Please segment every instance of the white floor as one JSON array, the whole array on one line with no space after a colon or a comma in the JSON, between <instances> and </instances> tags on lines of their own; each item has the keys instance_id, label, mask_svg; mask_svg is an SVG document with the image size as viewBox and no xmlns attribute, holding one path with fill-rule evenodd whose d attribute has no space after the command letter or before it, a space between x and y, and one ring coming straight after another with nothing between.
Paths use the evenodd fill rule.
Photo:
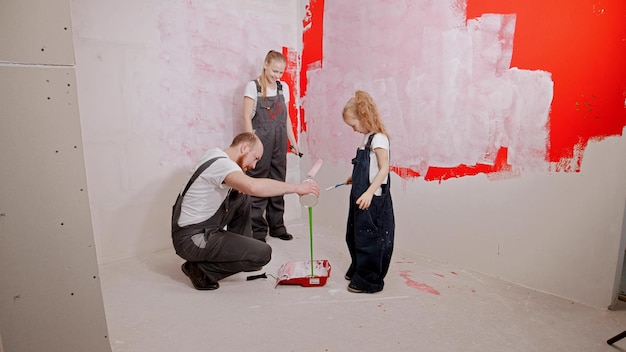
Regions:
<instances>
[{"instance_id":1,"label":"white floor","mask_svg":"<svg viewBox=\"0 0 626 352\"><path fill-rule=\"evenodd\" d=\"M328 259L333 268L325 286L275 285L279 267L290 261L305 261L310 258L308 223L287 226L296 239L287 242L272 238L267 241L273 248L273 259L261 272L241 273L221 281L217 291L196 291L179 268L183 261L172 250L101 266L101 278L112 352L233 351L329 351L482 351L521 351L525 352L556 351L626 351L626 338L610 346L605 341L626 329L626 303L613 311L593 308L517 286L506 282L406 253L396 247L384 291L373 295L348 293L343 276L349 262L342 232L316 227L314 231L314 259ZM247 281L245 277L266 272L269 278Z\"/></svg>"}]
</instances>

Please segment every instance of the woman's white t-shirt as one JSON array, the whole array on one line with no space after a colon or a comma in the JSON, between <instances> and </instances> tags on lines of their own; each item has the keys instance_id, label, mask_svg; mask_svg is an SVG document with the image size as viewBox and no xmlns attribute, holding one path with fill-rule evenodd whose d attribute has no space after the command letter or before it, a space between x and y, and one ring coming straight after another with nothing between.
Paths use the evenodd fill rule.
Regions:
<instances>
[{"instance_id":1,"label":"woman's white t-shirt","mask_svg":"<svg viewBox=\"0 0 626 352\"><path fill-rule=\"evenodd\" d=\"M252 116L255 116L256 110L257 90L256 85L254 80L248 82L245 87L244 92L244 97L248 97L254 100ZM289 90L289 86L284 81L280 81L282 87L282 91L284 98L286 106L289 106L289 97L290 95ZM278 87L275 89L266 89L266 97L272 97L278 95Z\"/></svg>"}]
</instances>

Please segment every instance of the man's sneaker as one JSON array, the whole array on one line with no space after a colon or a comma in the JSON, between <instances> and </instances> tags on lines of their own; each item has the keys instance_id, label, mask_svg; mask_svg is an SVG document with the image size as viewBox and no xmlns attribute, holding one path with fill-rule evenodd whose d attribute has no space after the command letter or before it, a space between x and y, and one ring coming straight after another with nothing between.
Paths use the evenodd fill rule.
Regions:
<instances>
[{"instance_id":1,"label":"man's sneaker","mask_svg":"<svg viewBox=\"0 0 626 352\"><path fill-rule=\"evenodd\" d=\"M191 262L185 262L181 267L184 274L189 277L194 287L198 290L214 290L219 288L219 283L208 278L197 266L197 265Z\"/></svg>"},{"instance_id":2,"label":"man's sneaker","mask_svg":"<svg viewBox=\"0 0 626 352\"><path fill-rule=\"evenodd\" d=\"M271 237L278 238L285 241L294 239L292 238L294 237L290 234L288 233L284 233L279 235L271 234L270 235Z\"/></svg>"}]
</instances>

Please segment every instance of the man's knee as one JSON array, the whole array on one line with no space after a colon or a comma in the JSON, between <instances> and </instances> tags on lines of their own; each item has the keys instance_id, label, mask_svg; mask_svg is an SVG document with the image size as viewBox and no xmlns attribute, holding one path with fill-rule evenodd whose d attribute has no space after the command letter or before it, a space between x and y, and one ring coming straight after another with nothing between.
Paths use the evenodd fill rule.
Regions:
<instances>
[{"instance_id":1,"label":"man's knee","mask_svg":"<svg viewBox=\"0 0 626 352\"><path fill-rule=\"evenodd\" d=\"M259 250L259 260L263 263L260 265L266 265L271 259L272 250L271 246L259 241L262 245Z\"/></svg>"}]
</instances>

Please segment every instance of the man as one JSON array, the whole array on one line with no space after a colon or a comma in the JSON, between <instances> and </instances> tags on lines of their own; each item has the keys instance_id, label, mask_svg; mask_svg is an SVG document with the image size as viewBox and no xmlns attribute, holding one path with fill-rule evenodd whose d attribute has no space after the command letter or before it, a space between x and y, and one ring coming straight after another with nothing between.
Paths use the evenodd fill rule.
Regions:
<instances>
[{"instance_id":1,"label":"man","mask_svg":"<svg viewBox=\"0 0 626 352\"><path fill-rule=\"evenodd\" d=\"M195 172L178 198L173 208L172 223L172 234L173 244L177 254L186 261L180 268L190 279L194 287L199 290L213 290L219 288L218 280L243 271L257 271L271 260L271 247L263 241L252 238L251 217L251 201L249 195L260 197L268 197L293 193L301 195L311 193L319 197L319 188L316 182L303 182L298 185L265 178L251 178L244 173L254 167L263 154L263 145L254 133L245 132L236 136L229 147L224 150L217 148L207 151L197 164Z\"/></svg>"}]
</instances>

